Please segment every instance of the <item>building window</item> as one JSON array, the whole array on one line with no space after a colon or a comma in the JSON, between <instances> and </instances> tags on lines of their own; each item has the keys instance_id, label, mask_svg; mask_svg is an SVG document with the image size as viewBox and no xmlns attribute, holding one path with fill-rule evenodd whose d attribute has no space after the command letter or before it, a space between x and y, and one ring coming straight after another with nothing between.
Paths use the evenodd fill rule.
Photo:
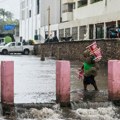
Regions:
<instances>
[{"instance_id":1,"label":"building window","mask_svg":"<svg viewBox=\"0 0 120 120\"><path fill-rule=\"evenodd\" d=\"M70 28L66 28L65 31L65 37L70 37Z\"/></svg>"},{"instance_id":2,"label":"building window","mask_svg":"<svg viewBox=\"0 0 120 120\"><path fill-rule=\"evenodd\" d=\"M104 1L102 0L91 0L90 4L91 2L91 4L94 3L101 1Z\"/></svg>"},{"instance_id":3,"label":"building window","mask_svg":"<svg viewBox=\"0 0 120 120\"><path fill-rule=\"evenodd\" d=\"M75 40L79 39L78 38L78 27L73 27L72 30L72 38Z\"/></svg>"},{"instance_id":4,"label":"building window","mask_svg":"<svg viewBox=\"0 0 120 120\"><path fill-rule=\"evenodd\" d=\"M78 8L84 6L86 6L88 4L88 0L79 0L78 3Z\"/></svg>"},{"instance_id":5,"label":"building window","mask_svg":"<svg viewBox=\"0 0 120 120\"><path fill-rule=\"evenodd\" d=\"M63 4L63 12L62 10L63 13L68 12L72 12L73 10L74 8L75 10L75 3L66 3L68 4Z\"/></svg>"},{"instance_id":6,"label":"building window","mask_svg":"<svg viewBox=\"0 0 120 120\"><path fill-rule=\"evenodd\" d=\"M35 30L35 34L36 36L38 31L36 30Z\"/></svg>"},{"instance_id":7,"label":"building window","mask_svg":"<svg viewBox=\"0 0 120 120\"><path fill-rule=\"evenodd\" d=\"M93 39L94 27L94 25L89 25L89 39Z\"/></svg>"},{"instance_id":8,"label":"building window","mask_svg":"<svg viewBox=\"0 0 120 120\"><path fill-rule=\"evenodd\" d=\"M37 9L36 7L37 11L37 14L39 14L40 10L40 1L38 0L36 1Z\"/></svg>"},{"instance_id":9,"label":"building window","mask_svg":"<svg viewBox=\"0 0 120 120\"><path fill-rule=\"evenodd\" d=\"M29 17L31 17L31 10L29 10Z\"/></svg>"},{"instance_id":10,"label":"building window","mask_svg":"<svg viewBox=\"0 0 120 120\"><path fill-rule=\"evenodd\" d=\"M64 29L60 29L59 32L59 39L61 40L62 37L64 37Z\"/></svg>"},{"instance_id":11,"label":"building window","mask_svg":"<svg viewBox=\"0 0 120 120\"><path fill-rule=\"evenodd\" d=\"M86 26L80 26L79 29L79 38L83 40L84 40L85 36L87 31Z\"/></svg>"},{"instance_id":12,"label":"building window","mask_svg":"<svg viewBox=\"0 0 120 120\"><path fill-rule=\"evenodd\" d=\"M111 29L114 29L116 26L116 21L114 21L106 23L106 34L107 38L111 38L112 37L110 33Z\"/></svg>"},{"instance_id":13,"label":"building window","mask_svg":"<svg viewBox=\"0 0 120 120\"><path fill-rule=\"evenodd\" d=\"M96 39L103 38L104 38L104 24L97 24L96 27Z\"/></svg>"}]
</instances>

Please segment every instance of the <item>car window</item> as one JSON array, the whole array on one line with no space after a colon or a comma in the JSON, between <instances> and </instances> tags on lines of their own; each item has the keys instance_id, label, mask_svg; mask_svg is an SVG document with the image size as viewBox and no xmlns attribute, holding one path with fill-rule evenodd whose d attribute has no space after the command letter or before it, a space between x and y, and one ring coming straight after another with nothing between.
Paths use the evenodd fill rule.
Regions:
<instances>
[{"instance_id":1,"label":"car window","mask_svg":"<svg viewBox=\"0 0 120 120\"><path fill-rule=\"evenodd\" d=\"M15 46L15 43L12 43L11 46Z\"/></svg>"},{"instance_id":2,"label":"car window","mask_svg":"<svg viewBox=\"0 0 120 120\"><path fill-rule=\"evenodd\" d=\"M11 43L9 44L9 43L5 45L11 47L16 45L14 44L16 43Z\"/></svg>"},{"instance_id":3,"label":"car window","mask_svg":"<svg viewBox=\"0 0 120 120\"><path fill-rule=\"evenodd\" d=\"M18 44L17 42L17 46L21 46L21 45L20 41Z\"/></svg>"}]
</instances>

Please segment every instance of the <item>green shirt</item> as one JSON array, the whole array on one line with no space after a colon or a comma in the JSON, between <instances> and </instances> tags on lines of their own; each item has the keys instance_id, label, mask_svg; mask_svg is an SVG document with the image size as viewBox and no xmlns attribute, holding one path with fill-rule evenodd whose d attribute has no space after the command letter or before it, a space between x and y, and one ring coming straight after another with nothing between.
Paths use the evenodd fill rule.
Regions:
<instances>
[{"instance_id":1,"label":"green shirt","mask_svg":"<svg viewBox=\"0 0 120 120\"><path fill-rule=\"evenodd\" d=\"M84 71L85 73L93 67L94 67L94 64L89 64L85 62L84 63Z\"/></svg>"}]
</instances>

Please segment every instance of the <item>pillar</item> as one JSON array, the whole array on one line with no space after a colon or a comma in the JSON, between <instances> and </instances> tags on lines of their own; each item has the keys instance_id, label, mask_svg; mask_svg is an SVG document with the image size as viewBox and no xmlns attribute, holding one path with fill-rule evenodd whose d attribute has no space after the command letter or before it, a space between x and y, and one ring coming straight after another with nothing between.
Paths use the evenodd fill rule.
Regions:
<instances>
[{"instance_id":1,"label":"pillar","mask_svg":"<svg viewBox=\"0 0 120 120\"><path fill-rule=\"evenodd\" d=\"M3 113L3 115L9 114L14 111L14 62L12 61L2 61L1 64L1 98Z\"/></svg>"},{"instance_id":2,"label":"pillar","mask_svg":"<svg viewBox=\"0 0 120 120\"><path fill-rule=\"evenodd\" d=\"M116 27L118 27L118 21L116 21Z\"/></svg>"},{"instance_id":3,"label":"pillar","mask_svg":"<svg viewBox=\"0 0 120 120\"><path fill-rule=\"evenodd\" d=\"M96 39L96 25L94 23L93 28L93 39Z\"/></svg>"},{"instance_id":4,"label":"pillar","mask_svg":"<svg viewBox=\"0 0 120 120\"><path fill-rule=\"evenodd\" d=\"M86 34L86 38L88 41L89 37L89 25L85 26L87 27L86 31L87 29Z\"/></svg>"},{"instance_id":5,"label":"pillar","mask_svg":"<svg viewBox=\"0 0 120 120\"><path fill-rule=\"evenodd\" d=\"M61 106L69 106L70 104L70 63L71 62L67 61L60 60L56 62L56 102L61 104Z\"/></svg>"},{"instance_id":6,"label":"pillar","mask_svg":"<svg viewBox=\"0 0 120 120\"><path fill-rule=\"evenodd\" d=\"M80 38L80 34L79 36L80 29L79 31L79 26L77 27L78 31L77 39L79 42Z\"/></svg>"},{"instance_id":7,"label":"pillar","mask_svg":"<svg viewBox=\"0 0 120 120\"><path fill-rule=\"evenodd\" d=\"M10 104L8 103L13 104L14 102L14 62L12 61L2 61L1 64L1 99L2 103L7 103Z\"/></svg>"},{"instance_id":8,"label":"pillar","mask_svg":"<svg viewBox=\"0 0 120 120\"><path fill-rule=\"evenodd\" d=\"M106 23L104 23L104 39L106 39Z\"/></svg>"},{"instance_id":9,"label":"pillar","mask_svg":"<svg viewBox=\"0 0 120 120\"><path fill-rule=\"evenodd\" d=\"M120 61L118 60L109 60L108 63L108 98L111 100L120 100Z\"/></svg>"}]
</instances>

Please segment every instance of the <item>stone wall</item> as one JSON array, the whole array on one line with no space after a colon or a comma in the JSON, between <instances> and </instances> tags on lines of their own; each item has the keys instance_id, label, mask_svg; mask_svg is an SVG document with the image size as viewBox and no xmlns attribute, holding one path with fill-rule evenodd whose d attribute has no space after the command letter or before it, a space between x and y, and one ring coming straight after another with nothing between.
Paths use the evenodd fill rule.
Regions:
<instances>
[{"instance_id":1,"label":"stone wall","mask_svg":"<svg viewBox=\"0 0 120 120\"><path fill-rule=\"evenodd\" d=\"M95 41L91 40L87 40L85 41L79 41L65 42L53 43L41 44L35 45L35 51L36 55L40 55L40 54L44 53L46 57L51 56L55 57L57 59L75 60L81 60L81 61L83 60L83 56L82 54L86 47L87 46L91 44L91 43ZM120 59L120 40L112 39L110 40L98 40L96 41L98 45L101 49L103 58L102 58L101 62L106 63L110 59Z\"/></svg>"}]
</instances>

